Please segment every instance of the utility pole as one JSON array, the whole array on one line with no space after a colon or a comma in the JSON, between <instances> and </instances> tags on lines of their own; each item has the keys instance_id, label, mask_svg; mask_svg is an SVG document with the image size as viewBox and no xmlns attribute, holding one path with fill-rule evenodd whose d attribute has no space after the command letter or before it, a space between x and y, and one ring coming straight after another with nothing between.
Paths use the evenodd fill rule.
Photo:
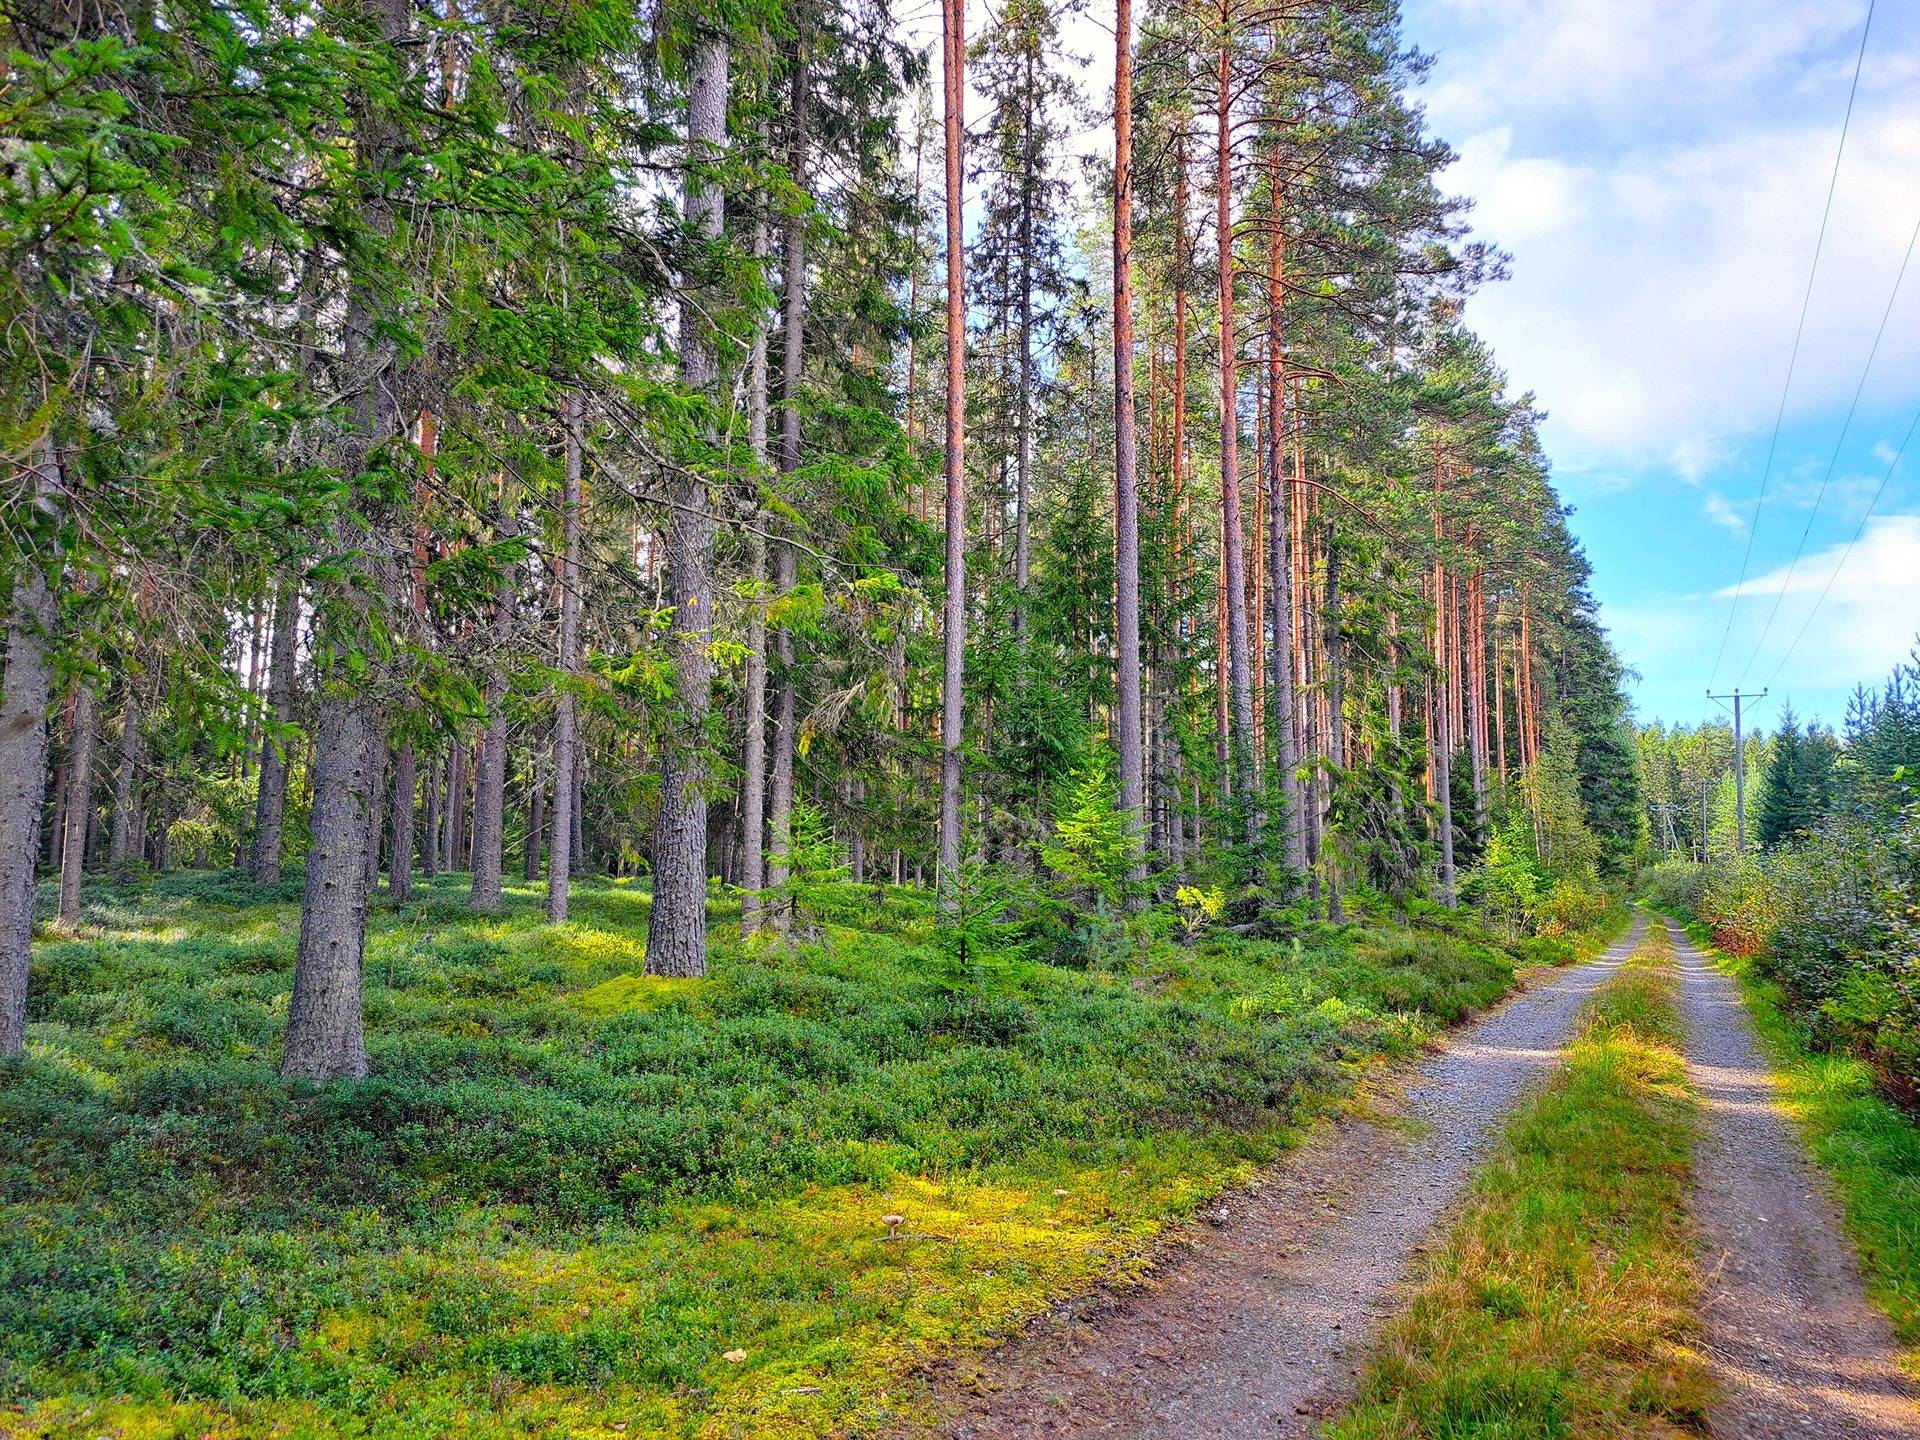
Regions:
<instances>
[{"instance_id":1,"label":"utility pole","mask_svg":"<svg viewBox=\"0 0 1920 1440\"><path fill-rule=\"evenodd\" d=\"M1743 701L1763 699L1769 692L1764 688L1757 692L1743 692L1737 688L1729 694L1715 694L1709 690L1708 698L1717 702L1731 699L1734 734L1734 770L1736 801L1736 854L1745 853L1745 824L1743 734Z\"/></svg>"},{"instance_id":2,"label":"utility pole","mask_svg":"<svg viewBox=\"0 0 1920 1440\"><path fill-rule=\"evenodd\" d=\"M1663 833L1661 840L1663 858L1669 857L1678 850L1679 846L1673 818L1675 807L1671 802L1653 805L1652 810L1661 819L1663 826Z\"/></svg>"}]
</instances>

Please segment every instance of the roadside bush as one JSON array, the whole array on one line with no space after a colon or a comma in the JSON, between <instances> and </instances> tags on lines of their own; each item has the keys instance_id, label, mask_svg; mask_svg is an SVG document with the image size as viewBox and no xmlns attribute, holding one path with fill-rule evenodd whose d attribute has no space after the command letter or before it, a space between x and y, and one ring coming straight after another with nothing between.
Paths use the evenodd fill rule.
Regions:
<instances>
[{"instance_id":1,"label":"roadside bush","mask_svg":"<svg viewBox=\"0 0 1920 1440\"><path fill-rule=\"evenodd\" d=\"M1545 936L1566 936L1594 928L1603 921L1612 904L1612 898L1596 879L1564 876L1556 880L1551 890L1536 908L1535 921L1538 933Z\"/></svg>"},{"instance_id":2,"label":"roadside bush","mask_svg":"<svg viewBox=\"0 0 1920 1440\"><path fill-rule=\"evenodd\" d=\"M1691 861L1668 859L1646 868L1641 875L1641 892L1649 902L1658 908L1677 911L1690 916L1698 913L1707 880L1707 870Z\"/></svg>"},{"instance_id":3,"label":"roadside bush","mask_svg":"<svg viewBox=\"0 0 1920 1440\"><path fill-rule=\"evenodd\" d=\"M1893 1091L1909 1098L1920 1092L1920 808L1910 808L1890 823L1865 815L1834 822L1797 845L1759 856L1718 862L1706 872L1692 909L1722 951L1748 957L1784 986L1812 1044L1853 1053L1872 1062ZM1662 880L1655 894L1684 895L1683 886Z\"/></svg>"},{"instance_id":4,"label":"roadside bush","mask_svg":"<svg viewBox=\"0 0 1920 1440\"><path fill-rule=\"evenodd\" d=\"M1748 956L1761 953L1776 930L1785 914L1784 895L1773 866L1753 856L1730 861L1718 861L1710 867L1695 913L1709 928L1715 945L1730 955Z\"/></svg>"}]
</instances>

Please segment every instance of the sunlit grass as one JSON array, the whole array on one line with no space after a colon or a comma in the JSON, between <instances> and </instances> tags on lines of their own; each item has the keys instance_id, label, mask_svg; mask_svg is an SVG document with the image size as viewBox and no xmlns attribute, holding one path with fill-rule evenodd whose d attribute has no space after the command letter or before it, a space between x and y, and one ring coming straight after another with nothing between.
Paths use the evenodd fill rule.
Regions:
<instances>
[{"instance_id":1,"label":"sunlit grass","mask_svg":"<svg viewBox=\"0 0 1920 1440\"><path fill-rule=\"evenodd\" d=\"M1649 930L1647 942L1589 1004L1564 1068L1508 1123L1496 1156L1479 1176L1465 1212L1418 1276L1410 1306L1386 1326L1350 1412L1328 1430L1335 1440L1445 1440L1469 1436L1515 1440L1703 1433L1709 1377L1692 1349L1697 1282L1686 1205L1698 1106L1687 1084L1671 951L1663 931Z\"/></svg>"}]
</instances>

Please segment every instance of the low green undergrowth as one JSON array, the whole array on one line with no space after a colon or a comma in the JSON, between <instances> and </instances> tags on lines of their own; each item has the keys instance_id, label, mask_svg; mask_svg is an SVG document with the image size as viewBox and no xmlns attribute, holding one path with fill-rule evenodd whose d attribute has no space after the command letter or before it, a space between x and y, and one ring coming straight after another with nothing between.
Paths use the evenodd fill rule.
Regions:
<instances>
[{"instance_id":1,"label":"low green undergrowth","mask_svg":"<svg viewBox=\"0 0 1920 1440\"><path fill-rule=\"evenodd\" d=\"M715 900L712 973L697 982L644 977L645 891L620 882L581 883L568 926L545 925L536 890L513 890L501 916L470 915L462 876L445 876L372 920L365 975L371 1080L322 1088L283 1085L275 1075L298 921L292 895L213 876L91 892L82 934L36 945L28 1054L0 1083L0 1427L45 1434L527 1435L612 1431L666 1435L871 1433L899 1423L919 1402L913 1374L933 1351L988 1342L1056 1298L1137 1263L1157 1229L1279 1153L1295 1125L1358 1064L1418 1048L1437 1026L1495 998L1513 983L1514 951L1466 933L1310 928L1283 942L1216 936L1078 970L1018 961L961 972L943 959L920 897L846 885L819 940L784 955L738 942L731 904Z\"/></svg>"},{"instance_id":2,"label":"low green undergrowth","mask_svg":"<svg viewBox=\"0 0 1920 1440\"><path fill-rule=\"evenodd\" d=\"M1861 1256L1870 1296L1891 1317L1907 1371L1920 1378L1920 1131L1912 1118L1881 1095L1874 1068L1862 1059L1822 1048L1822 1036L1791 1003L1788 993L1750 958L1734 958L1715 952L1717 962L1736 978L1771 1062L1780 1101L1797 1122L1815 1158L1831 1176L1841 1199L1847 1228ZM1704 925L1689 926L1697 944L1708 943Z\"/></svg>"},{"instance_id":3,"label":"low green undergrowth","mask_svg":"<svg viewBox=\"0 0 1920 1440\"><path fill-rule=\"evenodd\" d=\"M1686 1078L1671 953L1662 931L1650 937L1588 1007L1564 1069L1508 1123L1497 1155L1477 1180L1467 1209L1425 1268L1409 1308L1386 1326L1351 1410L1329 1428L1333 1440L1654 1436L1703 1431L1708 1381L1689 1347L1697 1283L1685 1206L1697 1112Z\"/></svg>"}]
</instances>

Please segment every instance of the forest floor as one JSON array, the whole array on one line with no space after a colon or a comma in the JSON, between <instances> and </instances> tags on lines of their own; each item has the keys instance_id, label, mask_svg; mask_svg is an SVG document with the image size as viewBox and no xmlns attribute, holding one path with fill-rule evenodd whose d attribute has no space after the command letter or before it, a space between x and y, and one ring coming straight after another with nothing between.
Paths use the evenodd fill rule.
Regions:
<instances>
[{"instance_id":1,"label":"forest floor","mask_svg":"<svg viewBox=\"0 0 1920 1440\"><path fill-rule=\"evenodd\" d=\"M643 976L646 892L623 882L578 882L571 924L546 925L537 887L515 887L498 917L469 913L464 875L442 876L404 906L376 905L364 968L371 1080L319 1088L280 1082L275 1069L297 931L297 887L263 892L227 874L178 874L126 888L90 884L81 929L35 943L27 1059L0 1077L0 1433L67 1436L830 1435L882 1433L928 1419L927 1361L992 1344L1067 1297L1141 1273L1162 1231L1268 1167L1385 1060L1414 1058L1448 1025L1497 1000L1547 947L1503 945L1442 914L1416 925L1305 926L1282 941L1223 935L1065 966L1011 958L960 966L940 947L924 895L852 885L818 897L817 938L788 952L740 943L731 902L715 897L710 976L685 982Z\"/></svg>"}]
</instances>

